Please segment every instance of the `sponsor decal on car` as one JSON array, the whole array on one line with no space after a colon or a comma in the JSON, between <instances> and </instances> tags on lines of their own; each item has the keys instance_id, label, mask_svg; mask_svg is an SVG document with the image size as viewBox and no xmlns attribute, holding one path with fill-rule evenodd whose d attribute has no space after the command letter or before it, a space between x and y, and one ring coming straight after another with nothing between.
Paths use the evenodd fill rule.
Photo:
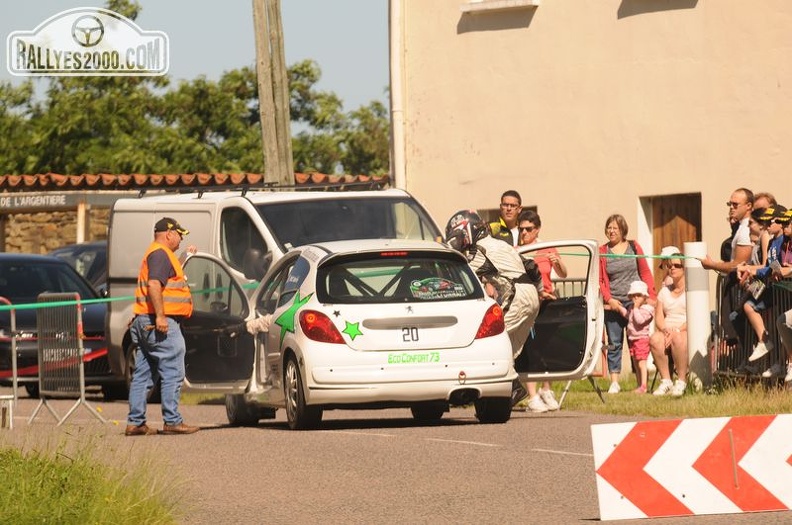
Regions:
<instances>
[{"instance_id":1,"label":"sponsor decal on car","mask_svg":"<svg viewBox=\"0 0 792 525\"><path fill-rule=\"evenodd\" d=\"M441 278L428 278L421 280L415 280L410 283L410 291L413 297L426 300L430 300L466 297L466 292L463 286Z\"/></svg>"},{"instance_id":2,"label":"sponsor decal on car","mask_svg":"<svg viewBox=\"0 0 792 525\"><path fill-rule=\"evenodd\" d=\"M434 351L433 352L421 353L388 353L388 364L403 364L426 363L440 362L440 352Z\"/></svg>"}]
</instances>

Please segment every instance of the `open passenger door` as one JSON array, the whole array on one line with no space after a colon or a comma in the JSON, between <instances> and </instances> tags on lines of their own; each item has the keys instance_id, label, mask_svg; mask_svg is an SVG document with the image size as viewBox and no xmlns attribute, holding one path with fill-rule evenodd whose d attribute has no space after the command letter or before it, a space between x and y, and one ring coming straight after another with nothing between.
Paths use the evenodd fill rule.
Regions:
<instances>
[{"instance_id":1,"label":"open passenger door","mask_svg":"<svg viewBox=\"0 0 792 525\"><path fill-rule=\"evenodd\" d=\"M530 335L515 363L515 368L522 378L531 381L548 381L582 379L592 374L600 354L604 314L599 288L599 258L598 245L595 240L570 240L537 243L517 248L523 258L530 258L539 263L546 263L548 250L555 249L567 268L567 278L553 278L554 293L558 299L542 301L540 312Z\"/></svg>"},{"instance_id":2,"label":"open passenger door","mask_svg":"<svg viewBox=\"0 0 792 525\"><path fill-rule=\"evenodd\" d=\"M190 390L219 393L243 393L251 380L255 354L255 339L246 331L245 322L250 313L249 299L240 283L234 277L228 265L211 255L202 253L191 256L184 264L184 270L191 290L193 302L193 315L182 323L182 328L187 348L185 360L186 388Z\"/></svg>"}]
</instances>

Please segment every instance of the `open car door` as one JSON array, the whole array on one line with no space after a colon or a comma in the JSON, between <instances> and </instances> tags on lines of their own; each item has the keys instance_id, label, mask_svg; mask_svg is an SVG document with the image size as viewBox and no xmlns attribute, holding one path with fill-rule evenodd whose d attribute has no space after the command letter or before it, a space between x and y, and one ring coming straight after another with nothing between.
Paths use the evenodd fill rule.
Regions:
<instances>
[{"instance_id":1,"label":"open car door","mask_svg":"<svg viewBox=\"0 0 792 525\"><path fill-rule=\"evenodd\" d=\"M567 278L553 277L554 294L557 298L542 301L540 312L530 335L515 363L516 370L525 379L531 381L545 381L581 379L591 375L601 353L604 313L599 288L599 258L598 245L595 240L570 240L537 243L517 248L522 257L534 259L537 263L548 261L546 253L552 249L556 250L567 269Z\"/></svg>"},{"instance_id":2,"label":"open car door","mask_svg":"<svg viewBox=\"0 0 792 525\"><path fill-rule=\"evenodd\" d=\"M250 312L249 300L241 284L233 276L227 264L212 255L200 253L189 257L184 264L184 271L191 289L193 304L193 315L182 324L186 345L185 367L186 377L185 385L188 390L228 394L243 393L251 379L255 353L255 339L246 331L245 322Z\"/></svg>"}]
</instances>

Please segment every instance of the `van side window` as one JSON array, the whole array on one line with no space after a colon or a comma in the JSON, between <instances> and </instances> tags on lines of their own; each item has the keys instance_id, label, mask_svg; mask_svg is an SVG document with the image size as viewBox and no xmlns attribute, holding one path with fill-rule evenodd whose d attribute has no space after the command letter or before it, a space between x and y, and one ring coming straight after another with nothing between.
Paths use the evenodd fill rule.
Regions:
<instances>
[{"instance_id":1,"label":"van side window","mask_svg":"<svg viewBox=\"0 0 792 525\"><path fill-rule=\"evenodd\" d=\"M267 253L266 245L260 233L246 212L240 208L227 208L222 211L221 220L220 243L221 256L234 270L244 271L243 264L246 252L251 249L258 250L262 255Z\"/></svg>"}]
</instances>

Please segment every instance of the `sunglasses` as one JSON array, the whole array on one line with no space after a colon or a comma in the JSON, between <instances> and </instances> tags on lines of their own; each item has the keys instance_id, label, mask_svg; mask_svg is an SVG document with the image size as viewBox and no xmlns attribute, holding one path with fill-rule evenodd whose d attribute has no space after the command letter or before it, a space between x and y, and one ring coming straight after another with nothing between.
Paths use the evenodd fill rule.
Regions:
<instances>
[{"instance_id":1,"label":"sunglasses","mask_svg":"<svg viewBox=\"0 0 792 525\"><path fill-rule=\"evenodd\" d=\"M727 201L726 204L728 206L732 208L736 208L745 203L740 203L731 201Z\"/></svg>"},{"instance_id":2,"label":"sunglasses","mask_svg":"<svg viewBox=\"0 0 792 525\"><path fill-rule=\"evenodd\" d=\"M684 268L684 265L681 263L669 263L665 265L665 269L680 269Z\"/></svg>"},{"instance_id":3,"label":"sunglasses","mask_svg":"<svg viewBox=\"0 0 792 525\"><path fill-rule=\"evenodd\" d=\"M535 230L537 228L530 226L526 227L519 227L519 231L522 232L531 232Z\"/></svg>"}]
</instances>

